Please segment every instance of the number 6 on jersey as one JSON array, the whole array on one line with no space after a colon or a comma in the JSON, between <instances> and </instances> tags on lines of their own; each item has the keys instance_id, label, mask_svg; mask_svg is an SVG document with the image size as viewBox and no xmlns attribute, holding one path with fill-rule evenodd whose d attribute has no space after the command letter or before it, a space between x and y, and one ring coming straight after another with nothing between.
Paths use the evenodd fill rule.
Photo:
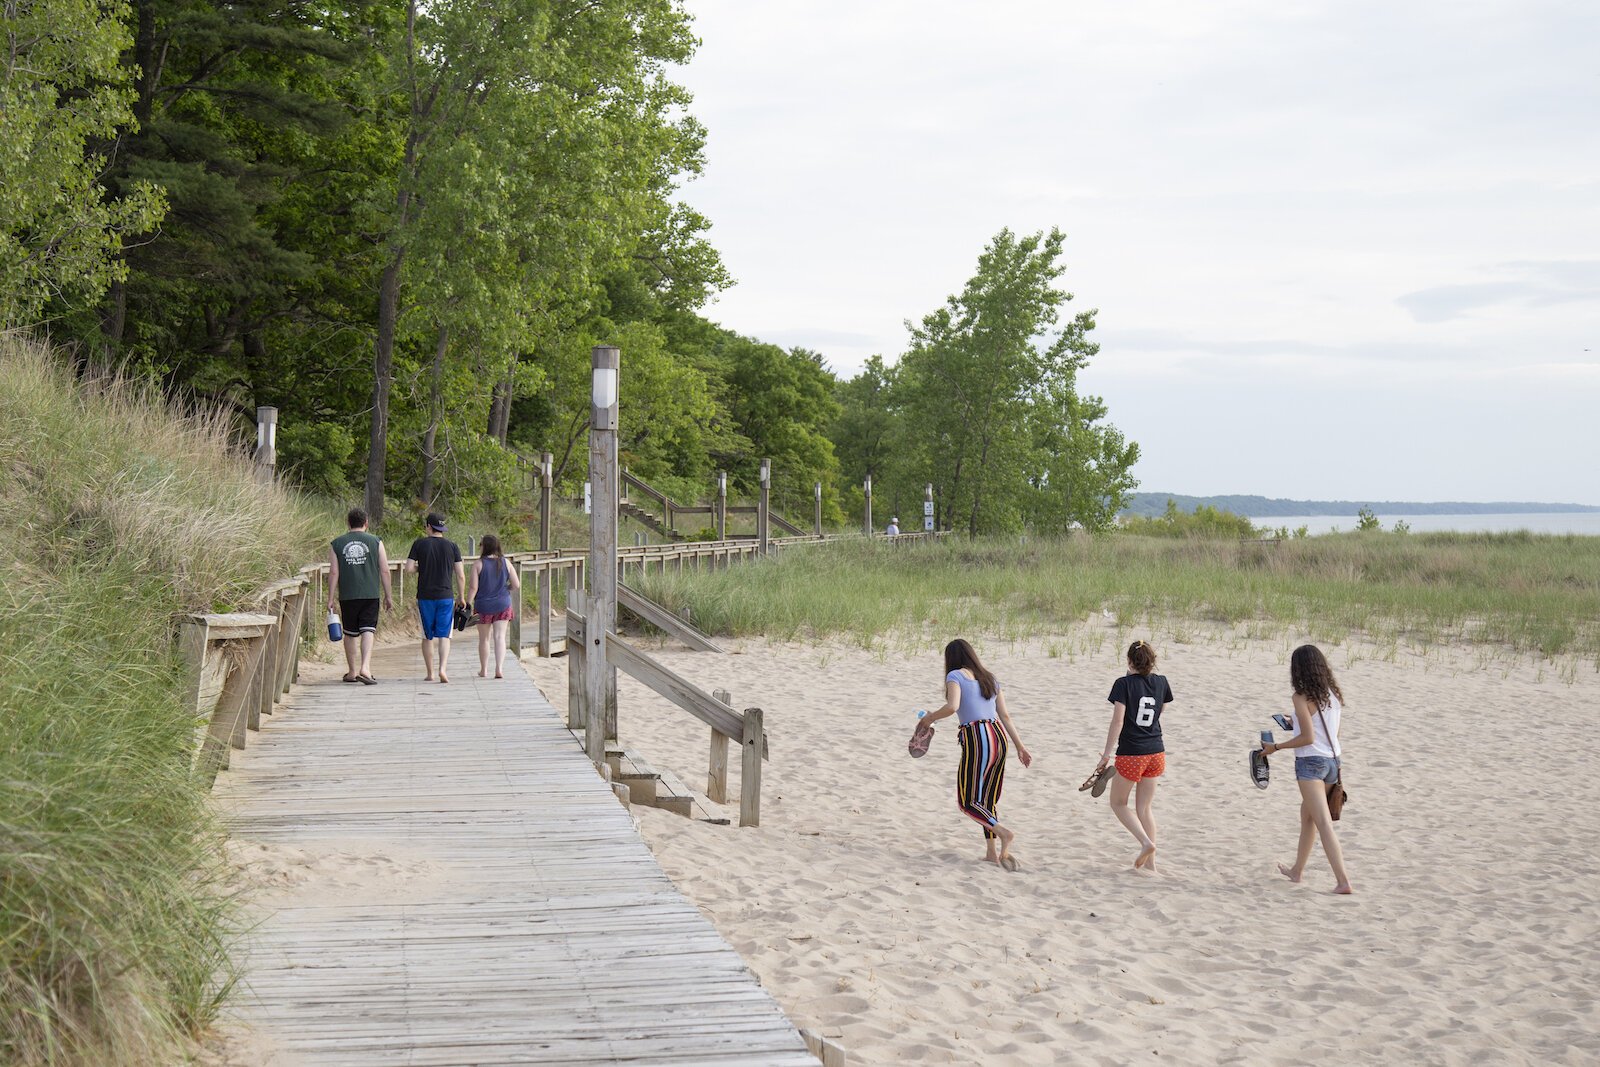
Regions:
<instances>
[{"instance_id":1,"label":"number 6 on jersey","mask_svg":"<svg viewBox=\"0 0 1600 1067\"><path fill-rule=\"evenodd\" d=\"M1136 723L1142 727L1148 727L1153 723L1156 711L1156 704L1154 698L1150 696L1144 696L1140 700L1136 715Z\"/></svg>"}]
</instances>

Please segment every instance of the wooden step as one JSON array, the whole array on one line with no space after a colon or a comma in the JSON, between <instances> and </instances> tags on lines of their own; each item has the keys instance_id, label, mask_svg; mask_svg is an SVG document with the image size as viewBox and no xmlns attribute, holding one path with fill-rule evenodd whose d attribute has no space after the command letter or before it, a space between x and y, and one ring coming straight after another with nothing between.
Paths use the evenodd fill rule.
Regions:
<instances>
[{"instance_id":1,"label":"wooden step","mask_svg":"<svg viewBox=\"0 0 1600 1067\"><path fill-rule=\"evenodd\" d=\"M630 803L655 806L661 774L632 750L623 749L620 754L619 763L620 769L614 772L613 781L627 785L630 790Z\"/></svg>"},{"instance_id":2,"label":"wooden step","mask_svg":"<svg viewBox=\"0 0 1600 1067\"><path fill-rule=\"evenodd\" d=\"M685 817L692 817L692 810L695 798L691 790L675 775L669 771L662 771L657 782L653 806L664 809Z\"/></svg>"}]
</instances>

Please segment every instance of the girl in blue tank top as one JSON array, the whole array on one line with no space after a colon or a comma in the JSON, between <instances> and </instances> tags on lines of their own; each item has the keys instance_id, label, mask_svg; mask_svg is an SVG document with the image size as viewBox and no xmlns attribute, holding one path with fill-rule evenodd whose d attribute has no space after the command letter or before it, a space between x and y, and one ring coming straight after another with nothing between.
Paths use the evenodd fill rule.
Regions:
<instances>
[{"instance_id":1,"label":"girl in blue tank top","mask_svg":"<svg viewBox=\"0 0 1600 1067\"><path fill-rule=\"evenodd\" d=\"M1002 691L993 674L983 667L971 645L961 638L950 642L944 650L946 703L919 721L919 729L930 727L936 720L956 714L959 722L958 739L960 750L956 787L959 808L982 826L986 845L985 859L1013 872L1019 865L1012 851L1015 833L998 821L997 809L1003 786L1006 757L1010 746L1014 744L1023 767L1031 765L1031 754L1021 742L1008 713Z\"/></svg>"},{"instance_id":2,"label":"girl in blue tank top","mask_svg":"<svg viewBox=\"0 0 1600 1067\"><path fill-rule=\"evenodd\" d=\"M485 534L482 539L479 558L472 566L468 581L467 598L476 613L480 664L479 677L487 677L492 653L495 679L503 678L503 665L507 650L509 623L514 616L512 591L520 588L520 579L516 568L505 559L499 539L494 534Z\"/></svg>"}]
</instances>

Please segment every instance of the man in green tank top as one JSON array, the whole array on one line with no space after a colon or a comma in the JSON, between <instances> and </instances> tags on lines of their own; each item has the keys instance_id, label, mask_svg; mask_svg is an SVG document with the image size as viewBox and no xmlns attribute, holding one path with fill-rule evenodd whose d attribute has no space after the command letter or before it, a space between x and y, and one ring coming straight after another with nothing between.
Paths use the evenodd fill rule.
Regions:
<instances>
[{"instance_id":1,"label":"man in green tank top","mask_svg":"<svg viewBox=\"0 0 1600 1067\"><path fill-rule=\"evenodd\" d=\"M371 672L371 656L379 615L380 595L383 609L392 611L390 577L385 547L380 540L367 531L368 517L362 508L352 508L347 515L349 531L331 542L329 580L330 600L337 595L344 637L343 643L348 669L342 680L372 685L377 683Z\"/></svg>"}]
</instances>

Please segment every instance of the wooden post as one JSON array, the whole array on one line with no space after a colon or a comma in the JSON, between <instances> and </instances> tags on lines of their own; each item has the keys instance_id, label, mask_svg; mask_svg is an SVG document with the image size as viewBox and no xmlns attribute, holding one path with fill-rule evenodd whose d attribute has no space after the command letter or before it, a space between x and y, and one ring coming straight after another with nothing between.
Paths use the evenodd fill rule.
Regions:
<instances>
[{"instance_id":1,"label":"wooden post","mask_svg":"<svg viewBox=\"0 0 1600 1067\"><path fill-rule=\"evenodd\" d=\"M822 507L822 484L819 480L814 487L814 532L816 536L821 537L823 532L822 521L823 512Z\"/></svg>"},{"instance_id":2,"label":"wooden post","mask_svg":"<svg viewBox=\"0 0 1600 1067\"><path fill-rule=\"evenodd\" d=\"M760 798L764 729L764 714L761 708L746 708L743 714L740 815L740 826L759 826Z\"/></svg>"},{"instance_id":3,"label":"wooden post","mask_svg":"<svg viewBox=\"0 0 1600 1067\"><path fill-rule=\"evenodd\" d=\"M203 682L207 645L207 623L202 619L195 621L192 616L188 621L181 622L179 630L179 644L180 658L186 672L185 691L185 711L192 716L198 716L200 712L200 698Z\"/></svg>"},{"instance_id":4,"label":"wooden post","mask_svg":"<svg viewBox=\"0 0 1600 1067\"><path fill-rule=\"evenodd\" d=\"M717 803L727 803L728 736L713 727L711 731L707 795L708 799ZM722 702L731 706L731 692L719 689L712 694Z\"/></svg>"},{"instance_id":5,"label":"wooden post","mask_svg":"<svg viewBox=\"0 0 1600 1067\"><path fill-rule=\"evenodd\" d=\"M727 472L720 469L717 473L717 487L714 517L716 536L719 541L726 539L727 477Z\"/></svg>"},{"instance_id":6,"label":"wooden post","mask_svg":"<svg viewBox=\"0 0 1600 1067\"><path fill-rule=\"evenodd\" d=\"M511 595L513 615L508 625L507 638L508 651L512 657L521 661L524 608L524 598L520 583L514 588L508 589ZM505 560L506 565L517 569L520 580L520 562Z\"/></svg>"},{"instance_id":7,"label":"wooden post","mask_svg":"<svg viewBox=\"0 0 1600 1067\"><path fill-rule=\"evenodd\" d=\"M263 484L271 484L275 475L276 453L276 433L278 421L278 408L270 406L259 406L256 413L258 433L257 446L253 457L256 468L256 479Z\"/></svg>"},{"instance_id":8,"label":"wooden post","mask_svg":"<svg viewBox=\"0 0 1600 1067\"><path fill-rule=\"evenodd\" d=\"M760 484L757 519L757 538L760 554L765 557L769 551L770 463L770 459L762 459L760 467Z\"/></svg>"},{"instance_id":9,"label":"wooden post","mask_svg":"<svg viewBox=\"0 0 1600 1067\"><path fill-rule=\"evenodd\" d=\"M246 724L249 729L259 731L261 718L265 714L269 716L276 696L277 679L277 630L282 624L283 600L279 596L275 605L262 613L274 615L275 621L260 638L261 654L251 692L251 702L247 709ZM242 735L235 747L244 748Z\"/></svg>"},{"instance_id":10,"label":"wooden post","mask_svg":"<svg viewBox=\"0 0 1600 1067\"><path fill-rule=\"evenodd\" d=\"M546 562L538 572L538 602L540 615L538 634L538 656L548 658L552 653L552 570ZM553 485L553 455L549 452L543 452L540 461L540 530L539 547L541 554L550 551L551 533L551 508Z\"/></svg>"},{"instance_id":11,"label":"wooden post","mask_svg":"<svg viewBox=\"0 0 1600 1067\"><path fill-rule=\"evenodd\" d=\"M585 696L587 710L586 753L597 766L604 761L606 741L617 736L615 671L609 665L605 643L607 633L614 628L616 614L618 495L618 387L620 352L615 346L597 346L592 349L592 397L589 460L591 507L589 568L589 595L586 601Z\"/></svg>"},{"instance_id":12,"label":"wooden post","mask_svg":"<svg viewBox=\"0 0 1600 1067\"><path fill-rule=\"evenodd\" d=\"M872 537L874 532L872 513L872 480L869 474L864 480L864 532L867 537Z\"/></svg>"},{"instance_id":13,"label":"wooden post","mask_svg":"<svg viewBox=\"0 0 1600 1067\"><path fill-rule=\"evenodd\" d=\"M567 725L570 730L585 730L585 746L587 746L587 714L584 702L586 681L585 651L587 644L583 633L576 632L570 614L567 621L566 646L568 673L568 703ZM581 589L569 583L567 601L569 611L582 616L586 610L585 596ZM570 575L576 577L575 569Z\"/></svg>"}]
</instances>

